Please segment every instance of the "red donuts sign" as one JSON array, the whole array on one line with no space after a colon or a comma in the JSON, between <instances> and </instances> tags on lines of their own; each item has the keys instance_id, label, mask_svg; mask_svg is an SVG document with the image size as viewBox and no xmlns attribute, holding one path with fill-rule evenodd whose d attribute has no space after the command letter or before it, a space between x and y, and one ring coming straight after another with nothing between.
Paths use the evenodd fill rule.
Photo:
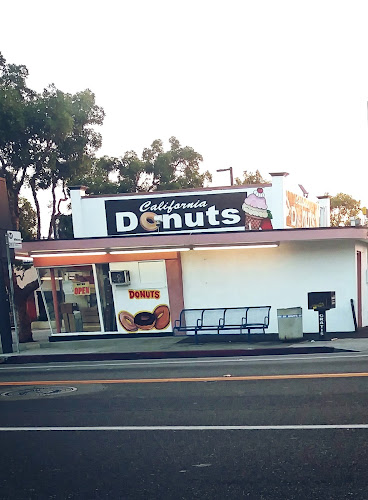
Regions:
<instances>
[{"instance_id":1,"label":"red donuts sign","mask_svg":"<svg viewBox=\"0 0 368 500\"><path fill-rule=\"evenodd\" d=\"M129 291L128 289L129 295L129 299L159 299L160 297L160 291L158 290L134 290L130 289Z\"/></svg>"}]
</instances>

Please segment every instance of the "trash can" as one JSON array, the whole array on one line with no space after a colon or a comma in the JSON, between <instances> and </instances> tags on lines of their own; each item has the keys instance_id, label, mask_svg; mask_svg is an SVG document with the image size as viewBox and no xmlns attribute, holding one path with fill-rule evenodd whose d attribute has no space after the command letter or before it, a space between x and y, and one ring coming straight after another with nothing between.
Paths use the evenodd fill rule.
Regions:
<instances>
[{"instance_id":1,"label":"trash can","mask_svg":"<svg viewBox=\"0 0 368 500\"><path fill-rule=\"evenodd\" d=\"M277 309L279 340L288 340L303 339L302 307L295 307L293 308Z\"/></svg>"}]
</instances>

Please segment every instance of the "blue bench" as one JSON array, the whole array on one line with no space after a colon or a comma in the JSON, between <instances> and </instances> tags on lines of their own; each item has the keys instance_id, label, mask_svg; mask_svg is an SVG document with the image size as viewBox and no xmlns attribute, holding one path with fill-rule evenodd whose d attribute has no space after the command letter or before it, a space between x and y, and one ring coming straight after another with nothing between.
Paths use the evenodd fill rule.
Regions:
<instances>
[{"instance_id":1,"label":"blue bench","mask_svg":"<svg viewBox=\"0 0 368 500\"><path fill-rule=\"evenodd\" d=\"M269 319L271 306L250 306L248 307L218 308L190 309L183 309L180 314L179 319L175 321L174 332L194 332L197 344L197 334L206 331L212 331L218 334L225 331L233 331L242 334L245 329L249 337L252 329L262 330L264 334L269 325Z\"/></svg>"}]
</instances>

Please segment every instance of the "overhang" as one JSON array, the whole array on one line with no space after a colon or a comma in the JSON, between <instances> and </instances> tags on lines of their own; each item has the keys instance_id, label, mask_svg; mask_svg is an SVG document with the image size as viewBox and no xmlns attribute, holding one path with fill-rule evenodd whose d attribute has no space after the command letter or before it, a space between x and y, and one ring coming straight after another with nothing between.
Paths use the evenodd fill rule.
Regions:
<instances>
[{"instance_id":1,"label":"overhang","mask_svg":"<svg viewBox=\"0 0 368 500\"><path fill-rule=\"evenodd\" d=\"M344 240L358 241L368 243L368 227L342 227L295 229L285 229L265 231L253 231L197 234L182 234L112 237L82 238L67 240L41 240L23 243L23 249L17 252L18 257L24 256L33 257L35 266L40 267L63 265L121 261L142 259L171 258L177 258L178 252L189 250L199 250L203 248L230 248L253 246L277 246L285 242L290 242Z\"/></svg>"}]
</instances>

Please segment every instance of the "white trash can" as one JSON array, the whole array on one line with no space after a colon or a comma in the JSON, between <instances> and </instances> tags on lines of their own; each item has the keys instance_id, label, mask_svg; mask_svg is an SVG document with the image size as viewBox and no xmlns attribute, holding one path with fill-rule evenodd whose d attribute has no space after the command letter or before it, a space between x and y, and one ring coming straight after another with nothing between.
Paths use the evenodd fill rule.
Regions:
<instances>
[{"instance_id":1,"label":"white trash can","mask_svg":"<svg viewBox=\"0 0 368 500\"><path fill-rule=\"evenodd\" d=\"M302 307L295 307L293 308L277 309L279 340L294 340L303 338Z\"/></svg>"}]
</instances>

